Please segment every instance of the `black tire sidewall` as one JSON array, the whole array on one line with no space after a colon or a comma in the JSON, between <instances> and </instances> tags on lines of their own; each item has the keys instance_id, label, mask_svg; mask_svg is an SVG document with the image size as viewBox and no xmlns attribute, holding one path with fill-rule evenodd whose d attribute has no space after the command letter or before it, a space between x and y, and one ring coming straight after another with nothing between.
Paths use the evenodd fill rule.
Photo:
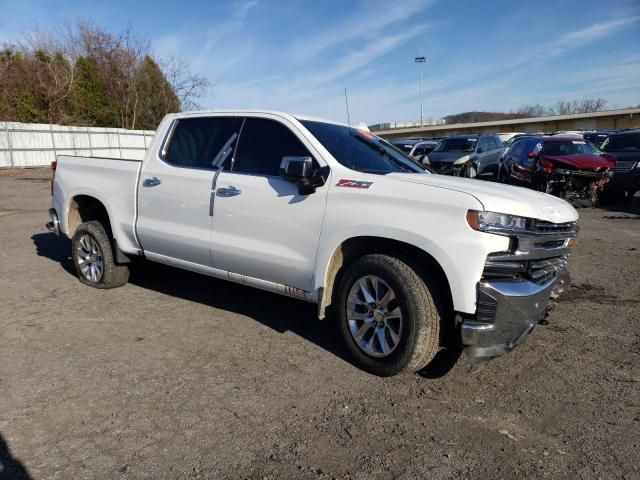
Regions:
<instances>
[{"instance_id":1,"label":"black tire sidewall","mask_svg":"<svg viewBox=\"0 0 640 480\"><path fill-rule=\"evenodd\" d=\"M407 369L410 363L417 346L417 329L420 321L426 321L417 314L419 310L415 304L415 300L406 286L407 282L411 282L411 278L406 278L402 271L394 269L392 265L372 261L366 256L350 265L341 280L337 297L338 301L337 316L338 326L344 345L360 367L371 373L382 376L394 375ZM352 287L357 280L368 275L374 275L383 279L394 291L398 300L403 318L403 327L400 342L394 351L388 356L380 358L369 356L359 348L352 336L348 324L346 311L347 297Z\"/></svg>"},{"instance_id":2,"label":"black tire sidewall","mask_svg":"<svg viewBox=\"0 0 640 480\"><path fill-rule=\"evenodd\" d=\"M117 266L114 261L113 248L109 236L100 222L96 221L89 221L78 226L74 234L72 241L72 259L80 282L91 287L104 289L119 286L123 283L121 278L123 276L122 268L128 272L127 267ZM77 252L80 238L85 235L90 236L97 244L101 252L103 264L103 272L101 278L96 282L92 282L86 279L82 273L78 261Z\"/></svg>"}]
</instances>

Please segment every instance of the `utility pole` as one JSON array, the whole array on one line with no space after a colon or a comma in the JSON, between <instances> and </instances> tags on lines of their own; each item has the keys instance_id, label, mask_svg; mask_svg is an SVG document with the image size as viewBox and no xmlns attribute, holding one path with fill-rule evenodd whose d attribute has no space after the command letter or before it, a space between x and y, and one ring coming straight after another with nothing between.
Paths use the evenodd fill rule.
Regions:
<instances>
[{"instance_id":1,"label":"utility pole","mask_svg":"<svg viewBox=\"0 0 640 480\"><path fill-rule=\"evenodd\" d=\"M423 67L424 66L420 65L420 120L420 126L423 127L423 92ZM414 62L420 64L424 64L426 61L426 56L418 56L414 58Z\"/></svg>"}]
</instances>

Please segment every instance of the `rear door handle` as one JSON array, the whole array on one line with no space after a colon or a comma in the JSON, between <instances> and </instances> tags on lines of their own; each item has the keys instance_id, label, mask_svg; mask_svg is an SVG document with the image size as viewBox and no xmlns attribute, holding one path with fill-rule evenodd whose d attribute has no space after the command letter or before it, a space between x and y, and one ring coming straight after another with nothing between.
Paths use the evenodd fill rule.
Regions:
<instances>
[{"instance_id":1,"label":"rear door handle","mask_svg":"<svg viewBox=\"0 0 640 480\"><path fill-rule=\"evenodd\" d=\"M228 186L230 187L225 187L219 188L215 191L217 196L225 197L229 197L236 196L241 194L241 190L240 190L233 186Z\"/></svg>"},{"instance_id":2,"label":"rear door handle","mask_svg":"<svg viewBox=\"0 0 640 480\"><path fill-rule=\"evenodd\" d=\"M157 177L154 177L150 178L144 179L143 184L143 186L148 187L152 187L161 184L161 182Z\"/></svg>"}]
</instances>

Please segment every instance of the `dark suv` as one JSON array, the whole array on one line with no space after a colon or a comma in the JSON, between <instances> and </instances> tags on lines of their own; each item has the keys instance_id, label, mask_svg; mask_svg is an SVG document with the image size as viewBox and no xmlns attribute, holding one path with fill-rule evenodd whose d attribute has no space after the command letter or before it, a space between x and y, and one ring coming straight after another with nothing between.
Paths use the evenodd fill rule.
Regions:
<instances>
[{"instance_id":1,"label":"dark suv","mask_svg":"<svg viewBox=\"0 0 640 480\"><path fill-rule=\"evenodd\" d=\"M497 174L499 161L504 148L503 143L496 134L460 134L443 139L433 151L423 158L423 163L427 164L438 173L472 178L488 173Z\"/></svg>"},{"instance_id":2,"label":"dark suv","mask_svg":"<svg viewBox=\"0 0 640 480\"><path fill-rule=\"evenodd\" d=\"M637 191L640 191L640 131L639 129L610 133L600 148L605 152L616 156L617 161L616 166L612 168L614 175L611 181L606 187L604 192L608 200L614 201L619 200L630 202Z\"/></svg>"}]
</instances>

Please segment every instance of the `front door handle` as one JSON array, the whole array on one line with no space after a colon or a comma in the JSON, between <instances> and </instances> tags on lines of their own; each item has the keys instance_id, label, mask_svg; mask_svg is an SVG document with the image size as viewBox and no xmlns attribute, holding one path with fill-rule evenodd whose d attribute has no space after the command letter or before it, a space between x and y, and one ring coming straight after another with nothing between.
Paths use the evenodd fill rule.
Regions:
<instances>
[{"instance_id":1,"label":"front door handle","mask_svg":"<svg viewBox=\"0 0 640 480\"><path fill-rule=\"evenodd\" d=\"M144 179L143 184L144 187L152 187L161 184L161 182L157 177L154 177L150 178Z\"/></svg>"},{"instance_id":2,"label":"front door handle","mask_svg":"<svg viewBox=\"0 0 640 480\"><path fill-rule=\"evenodd\" d=\"M240 190L233 186L228 186L230 187L225 187L219 188L215 191L217 196L225 197L229 197L236 196L240 194L241 194L241 190Z\"/></svg>"}]
</instances>

